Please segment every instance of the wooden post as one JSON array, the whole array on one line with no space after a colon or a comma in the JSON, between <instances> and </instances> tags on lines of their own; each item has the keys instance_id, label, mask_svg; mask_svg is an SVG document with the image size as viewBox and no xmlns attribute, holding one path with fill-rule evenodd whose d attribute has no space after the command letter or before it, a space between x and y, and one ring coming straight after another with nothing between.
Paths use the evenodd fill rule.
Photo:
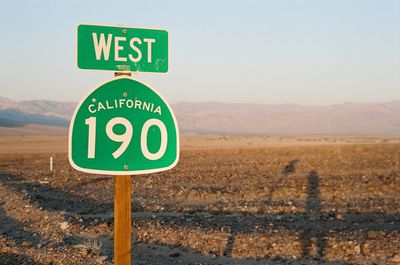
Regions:
<instances>
[{"instance_id":1,"label":"wooden post","mask_svg":"<svg viewBox=\"0 0 400 265\"><path fill-rule=\"evenodd\" d=\"M114 179L115 184L114 195L114 265L131 265L131 176L126 175L124 176L115 176Z\"/></svg>"},{"instance_id":2,"label":"wooden post","mask_svg":"<svg viewBox=\"0 0 400 265\"><path fill-rule=\"evenodd\" d=\"M114 191L114 265L131 265L131 175L122 175L120 176L114 176L114 182L115 186ZM120 73L116 72L114 76L127 75L131 76L131 73Z\"/></svg>"},{"instance_id":3,"label":"wooden post","mask_svg":"<svg viewBox=\"0 0 400 265\"><path fill-rule=\"evenodd\" d=\"M124 75L131 76L131 73L127 72L115 72L114 75L115 77Z\"/></svg>"}]
</instances>

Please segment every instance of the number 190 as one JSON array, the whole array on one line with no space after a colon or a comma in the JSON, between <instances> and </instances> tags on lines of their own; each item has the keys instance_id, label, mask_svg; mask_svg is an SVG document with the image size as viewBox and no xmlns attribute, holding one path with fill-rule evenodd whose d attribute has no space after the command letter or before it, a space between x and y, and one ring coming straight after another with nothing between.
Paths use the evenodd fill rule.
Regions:
<instances>
[{"instance_id":1,"label":"number 190","mask_svg":"<svg viewBox=\"0 0 400 265\"><path fill-rule=\"evenodd\" d=\"M157 119L148 119L144 124L141 133L140 142L142 154L149 160L157 160L161 158L165 153L167 146L168 141L167 136L167 130L165 124L161 120ZM131 122L125 118L121 117L116 117L107 122L105 130L108 138L115 142L120 142L121 144L112 154L115 160L125 152L131 141L133 133L133 127ZM85 120L85 124L88 125L88 158L93 159L95 158L96 149L96 117L90 117ZM161 133L161 143L158 151L154 153L150 152L148 148L147 141L148 133L150 126L157 126ZM121 134L116 134L114 131L114 127L119 124L125 127L125 132Z\"/></svg>"}]
</instances>

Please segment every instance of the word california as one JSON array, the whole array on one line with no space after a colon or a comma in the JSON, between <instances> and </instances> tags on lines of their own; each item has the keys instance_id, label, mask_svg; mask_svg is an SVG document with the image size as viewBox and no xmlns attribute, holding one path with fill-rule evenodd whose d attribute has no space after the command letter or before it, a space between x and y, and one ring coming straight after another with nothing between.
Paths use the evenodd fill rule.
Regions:
<instances>
[{"instance_id":1,"label":"word california","mask_svg":"<svg viewBox=\"0 0 400 265\"><path fill-rule=\"evenodd\" d=\"M88 109L90 113L94 113L106 110L118 109L123 108L133 109L137 109L161 115L161 106L155 104L151 102L148 102L137 99L133 100L134 99L129 99L119 98L121 99L109 100L108 100L96 102L96 99L92 99L93 103L88 105Z\"/></svg>"}]
</instances>

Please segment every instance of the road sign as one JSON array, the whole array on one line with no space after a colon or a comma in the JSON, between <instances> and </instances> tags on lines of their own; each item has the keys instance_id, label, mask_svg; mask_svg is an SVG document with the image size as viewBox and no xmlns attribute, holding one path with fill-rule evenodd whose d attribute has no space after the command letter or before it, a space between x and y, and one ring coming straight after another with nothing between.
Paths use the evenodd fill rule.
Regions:
<instances>
[{"instance_id":1,"label":"road sign","mask_svg":"<svg viewBox=\"0 0 400 265\"><path fill-rule=\"evenodd\" d=\"M69 159L72 166L78 170L90 173L121 175L131 175L158 172L170 169L177 164L179 157L179 134L175 116L166 101L155 91L149 87L126 76L121 76L99 86L79 103L71 121L69 133Z\"/></svg>"},{"instance_id":2,"label":"road sign","mask_svg":"<svg viewBox=\"0 0 400 265\"><path fill-rule=\"evenodd\" d=\"M164 30L145 29L117 26L90 25L82 24L78 26L77 35L77 63L79 68L84 69L109 70L116 72L159 72L164 73L168 71L168 32Z\"/></svg>"}]
</instances>

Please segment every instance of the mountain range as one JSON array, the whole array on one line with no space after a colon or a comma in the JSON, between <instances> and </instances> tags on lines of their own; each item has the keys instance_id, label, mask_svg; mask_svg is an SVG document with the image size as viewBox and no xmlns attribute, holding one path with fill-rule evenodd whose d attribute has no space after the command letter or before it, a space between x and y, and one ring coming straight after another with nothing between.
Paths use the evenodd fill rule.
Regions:
<instances>
[{"instance_id":1,"label":"mountain range","mask_svg":"<svg viewBox=\"0 0 400 265\"><path fill-rule=\"evenodd\" d=\"M252 134L262 135L271 134L362 134L385 135L400 135L400 101L377 103L348 103L326 106L315 106L291 104L278 104L274 105L238 103L221 103L211 102L197 103L183 102L172 104L172 108L176 115L181 132L186 133ZM56 126L67 127L77 102L61 102L46 100L16 101L6 98L0 97L0 130L5 127L12 128L22 127L30 124L51 125Z\"/></svg>"}]
</instances>

